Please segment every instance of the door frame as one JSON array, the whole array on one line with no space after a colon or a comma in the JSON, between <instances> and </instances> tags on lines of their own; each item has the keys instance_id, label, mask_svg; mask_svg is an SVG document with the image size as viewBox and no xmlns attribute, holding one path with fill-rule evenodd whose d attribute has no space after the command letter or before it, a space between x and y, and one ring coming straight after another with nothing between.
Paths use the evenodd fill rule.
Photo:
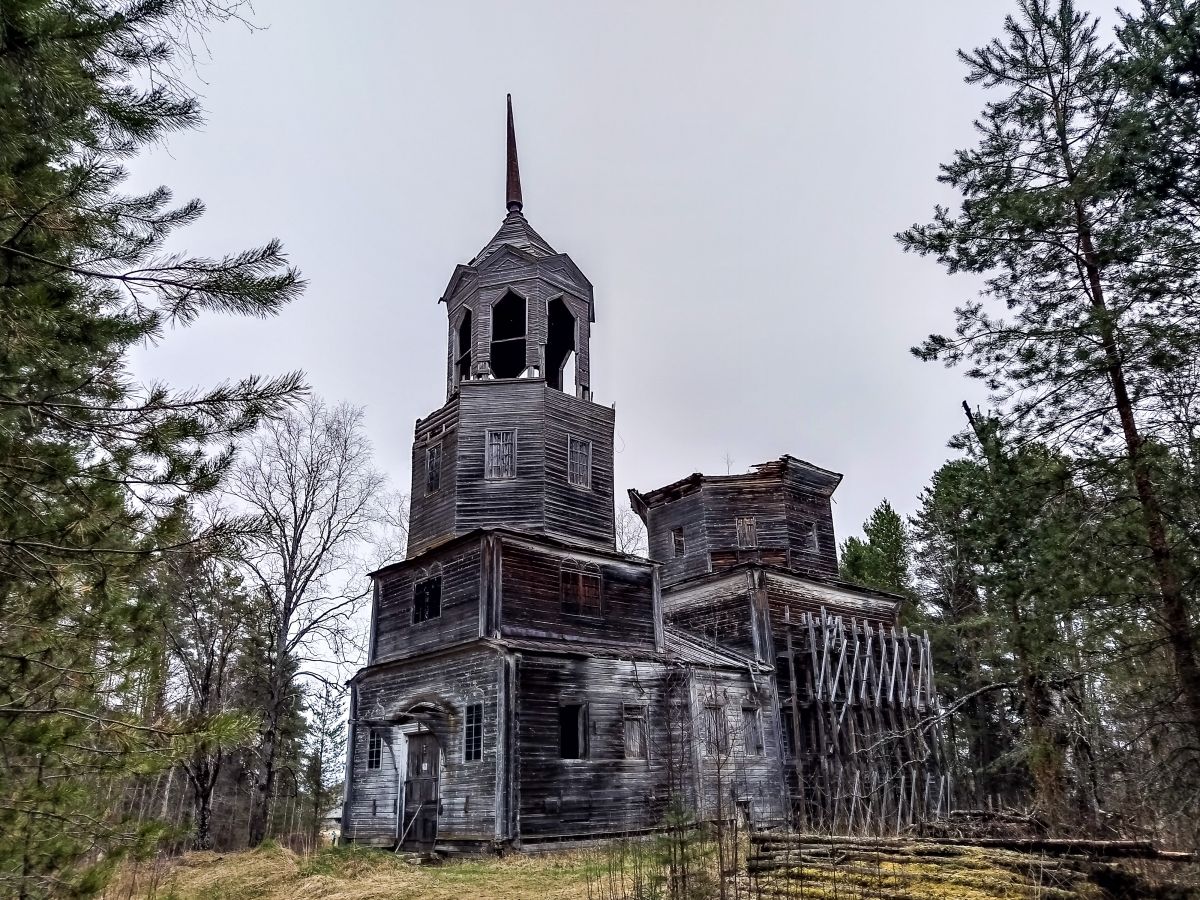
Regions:
<instances>
[{"instance_id":1,"label":"door frame","mask_svg":"<svg viewBox=\"0 0 1200 900\"><path fill-rule=\"evenodd\" d=\"M444 768L444 750L434 731L423 723L410 721L395 726L400 734L394 751L397 761L397 811L394 833L397 849L402 838L405 813L407 766L409 736L429 734L433 737L438 749L438 785L439 807L442 786L441 781ZM440 819L440 811L435 810L435 815Z\"/></svg>"}]
</instances>

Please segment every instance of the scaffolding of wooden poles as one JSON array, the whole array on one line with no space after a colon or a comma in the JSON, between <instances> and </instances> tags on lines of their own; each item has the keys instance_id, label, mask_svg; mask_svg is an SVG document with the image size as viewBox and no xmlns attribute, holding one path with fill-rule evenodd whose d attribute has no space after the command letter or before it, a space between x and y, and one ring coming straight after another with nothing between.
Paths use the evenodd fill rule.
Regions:
<instances>
[{"instance_id":1,"label":"scaffolding of wooden poles","mask_svg":"<svg viewBox=\"0 0 1200 900\"><path fill-rule=\"evenodd\" d=\"M785 606L782 625L785 655L778 679L796 825L807 829L844 834L884 834L898 832L947 815L951 807L951 782L945 770L938 703L928 634L912 635L907 629L828 612L826 608L794 614Z\"/></svg>"}]
</instances>

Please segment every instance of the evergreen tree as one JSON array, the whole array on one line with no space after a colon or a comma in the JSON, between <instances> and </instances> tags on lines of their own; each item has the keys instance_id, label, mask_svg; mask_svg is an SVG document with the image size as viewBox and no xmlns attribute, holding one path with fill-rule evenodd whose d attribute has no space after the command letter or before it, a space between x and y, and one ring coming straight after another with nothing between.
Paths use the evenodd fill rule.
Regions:
<instances>
[{"instance_id":1,"label":"evergreen tree","mask_svg":"<svg viewBox=\"0 0 1200 900\"><path fill-rule=\"evenodd\" d=\"M309 704L310 710L304 753L304 784L308 800L309 833L312 847L317 846L321 821L326 810L339 799L346 751L346 720L345 689L324 681Z\"/></svg>"},{"instance_id":2,"label":"evergreen tree","mask_svg":"<svg viewBox=\"0 0 1200 900\"><path fill-rule=\"evenodd\" d=\"M199 122L198 104L174 75L181 33L231 13L203 0L6 0L0 13L0 755L0 894L25 897L93 893L124 849L153 838L153 830L125 820L104 801L116 778L162 762L179 733L173 722L143 720L142 673L156 670L162 658L156 611L130 588L152 558L186 542L213 544L245 532L246 523L228 519L195 536L186 532L187 499L215 490L232 460L231 443L267 413L279 412L302 387L298 375L221 384L204 393L173 393L163 385L138 386L126 369L129 349L158 338L167 324L185 325L206 311L265 317L277 313L302 287L276 242L218 259L190 258L163 250L171 234L203 212L198 200L175 205L166 187L137 197L121 193L125 162L142 147Z\"/></svg>"},{"instance_id":3,"label":"evergreen tree","mask_svg":"<svg viewBox=\"0 0 1200 900\"><path fill-rule=\"evenodd\" d=\"M910 587L909 560L909 537L903 519L885 498L862 526L866 541L854 537L848 538L841 548L840 574L843 578L870 587L901 594L907 593Z\"/></svg>"},{"instance_id":4,"label":"evergreen tree","mask_svg":"<svg viewBox=\"0 0 1200 900\"><path fill-rule=\"evenodd\" d=\"M978 146L957 152L940 177L963 197L958 213L938 207L933 221L898 235L904 249L935 256L952 272L977 272L987 276L985 296L1003 305L1007 318L991 314L980 300L959 307L954 336L934 335L914 351L922 359L972 363L968 374L985 380L1019 440L1045 440L1106 471L1121 468L1137 513L1139 538L1154 578L1148 593L1157 610L1161 639L1170 650L1183 727L1200 746L1200 649L1184 581L1186 566L1172 537L1147 435L1162 403L1157 388L1200 355L1200 240L1187 209L1189 198L1164 188L1151 203L1137 183L1141 172L1173 169L1169 133L1155 140L1144 130L1133 138L1138 86L1120 65L1134 49L1132 41L1124 53L1100 43L1097 21L1077 11L1070 0L1020 0L1020 13L1005 20L1004 38L960 56L970 69L967 79L999 93L978 120ZM1150 28L1178 4L1152 2L1143 8Z\"/></svg>"}]
</instances>

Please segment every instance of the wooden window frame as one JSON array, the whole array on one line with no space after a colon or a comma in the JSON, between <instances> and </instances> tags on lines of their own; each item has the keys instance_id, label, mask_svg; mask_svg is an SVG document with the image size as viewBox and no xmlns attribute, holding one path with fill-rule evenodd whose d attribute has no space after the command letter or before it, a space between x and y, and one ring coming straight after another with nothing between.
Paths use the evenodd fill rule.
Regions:
<instances>
[{"instance_id":1,"label":"wooden window frame","mask_svg":"<svg viewBox=\"0 0 1200 900\"><path fill-rule=\"evenodd\" d=\"M623 704L622 711L624 758L632 760L649 760L649 738L648 707L643 704ZM630 737L632 733L640 733L640 753L630 754Z\"/></svg>"},{"instance_id":2,"label":"wooden window frame","mask_svg":"<svg viewBox=\"0 0 1200 900\"><path fill-rule=\"evenodd\" d=\"M560 567L560 607L564 615L594 619L602 619L604 611L604 599L603 576L598 566L590 563L582 565L572 560L565 560ZM595 581L595 599L594 610L584 604L585 594L583 589L584 579ZM573 590L575 596L569 600Z\"/></svg>"},{"instance_id":3,"label":"wooden window frame","mask_svg":"<svg viewBox=\"0 0 1200 900\"><path fill-rule=\"evenodd\" d=\"M743 751L746 756L759 757L765 755L765 747L761 711L759 707L747 705L742 707L742 723ZM752 747L749 738L752 734L757 738Z\"/></svg>"},{"instance_id":4,"label":"wooden window frame","mask_svg":"<svg viewBox=\"0 0 1200 900\"><path fill-rule=\"evenodd\" d=\"M372 727L368 729L368 735L366 765L367 770L371 771L380 770L382 767L382 753L383 739L382 730L378 728Z\"/></svg>"},{"instance_id":5,"label":"wooden window frame","mask_svg":"<svg viewBox=\"0 0 1200 900\"><path fill-rule=\"evenodd\" d=\"M486 481L507 481L516 478L518 466L518 430L514 428L492 428L485 431L484 462L484 473ZM491 454L493 435L504 435L505 433L511 435L511 473L504 475L502 466L493 467Z\"/></svg>"},{"instance_id":6,"label":"wooden window frame","mask_svg":"<svg viewBox=\"0 0 1200 900\"><path fill-rule=\"evenodd\" d=\"M440 490L442 459L442 445L440 441L427 447L425 460L426 464L426 477L425 492L427 496Z\"/></svg>"},{"instance_id":7,"label":"wooden window frame","mask_svg":"<svg viewBox=\"0 0 1200 900\"><path fill-rule=\"evenodd\" d=\"M728 718L724 706L710 704L703 707L702 732L702 755L706 757L715 757L730 752Z\"/></svg>"},{"instance_id":8,"label":"wooden window frame","mask_svg":"<svg viewBox=\"0 0 1200 900\"><path fill-rule=\"evenodd\" d=\"M558 706L559 728L558 742L560 760L586 760L590 758L590 738L589 710L587 700L561 700ZM564 756L563 733L563 711L568 708L576 709L577 748L578 756Z\"/></svg>"},{"instance_id":9,"label":"wooden window frame","mask_svg":"<svg viewBox=\"0 0 1200 900\"><path fill-rule=\"evenodd\" d=\"M463 762L468 763L482 761L483 753L484 706L481 701L466 705L464 710L463 741Z\"/></svg>"},{"instance_id":10,"label":"wooden window frame","mask_svg":"<svg viewBox=\"0 0 1200 900\"><path fill-rule=\"evenodd\" d=\"M580 489L592 490L592 463L593 441L568 434L567 447L567 479L569 484ZM586 462L585 469L582 475L582 480L576 480L574 466L574 449L575 445L583 445L586 449Z\"/></svg>"},{"instance_id":11,"label":"wooden window frame","mask_svg":"<svg viewBox=\"0 0 1200 900\"><path fill-rule=\"evenodd\" d=\"M816 553L820 553L820 546L818 530L816 522L806 522L807 536L806 546L803 548L805 552Z\"/></svg>"},{"instance_id":12,"label":"wooden window frame","mask_svg":"<svg viewBox=\"0 0 1200 900\"><path fill-rule=\"evenodd\" d=\"M412 624L416 625L433 620L440 619L443 605L442 600L442 574L439 570L414 581L413 589L412 614ZM419 592L421 587L435 581L437 582L437 611L430 614L427 598L423 603L418 603Z\"/></svg>"},{"instance_id":13,"label":"wooden window frame","mask_svg":"<svg viewBox=\"0 0 1200 900\"><path fill-rule=\"evenodd\" d=\"M737 516L735 520L736 544L738 550L758 549L757 525L755 516Z\"/></svg>"},{"instance_id":14,"label":"wooden window frame","mask_svg":"<svg viewBox=\"0 0 1200 900\"><path fill-rule=\"evenodd\" d=\"M682 558L686 553L686 541L683 527L679 527L671 530L673 558Z\"/></svg>"}]
</instances>

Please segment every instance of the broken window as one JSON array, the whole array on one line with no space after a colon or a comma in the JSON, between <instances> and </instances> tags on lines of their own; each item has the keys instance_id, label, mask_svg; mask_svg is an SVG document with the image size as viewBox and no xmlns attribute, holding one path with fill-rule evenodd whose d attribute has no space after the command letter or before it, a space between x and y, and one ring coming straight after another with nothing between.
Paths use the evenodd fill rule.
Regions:
<instances>
[{"instance_id":1,"label":"broken window","mask_svg":"<svg viewBox=\"0 0 1200 900\"><path fill-rule=\"evenodd\" d=\"M647 759L647 715L645 706L635 705L624 705L623 710L624 738L624 756L628 759Z\"/></svg>"},{"instance_id":2,"label":"broken window","mask_svg":"<svg viewBox=\"0 0 1200 900\"><path fill-rule=\"evenodd\" d=\"M497 378L519 378L526 368L526 300L510 290L492 307L491 362L492 373Z\"/></svg>"},{"instance_id":3,"label":"broken window","mask_svg":"<svg viewBox=\"0 0 1200 900\"><path fill-rule=\"evenodd\" d=\"M570 703L559 706L559 729L560 757L564 759L582 759L587 757L587 716L586 705L581 703Z\"/></svg>"},{"instance_id":4,"label":"broken window","mask_svg":"<svg viewBox=\"0 0 1200 900\"><path fill-rule=\"evenodd\" d=\"M572 359L576 346L576 322L562 297L550 301L547 308L547 341L545 349L546 380L549 386L559 390L565 390L564 373ZM573 384L575 379L572 371L569 380Z\"/></svg>"},{"instance_id":5,"label":"broken window","mask_svg":"<svg viewBox=\"0 0 1200 900\"><path fill-rule=\"evenodd\" d=\"M745 754L749 756L763 756L764 749L760 710L755 707L746 707L742 709L743 725L743 744Z\"/></svg>"},{"instance_id":6,"label":"broken window","mask_svg":"<svg viewBox=\"0 0 1200 900\"><path fill-rule=\"evenodd\" d=\"M728 751L728 725L724 709L718 706L709 706L704 708L703 725L703 754L710 756L720 755Z\"/></svg>"},{"instance_id":7,"label":"broken window","mask_svg":"<svg viewBox=\"0 0 1200 900\"><path fill-rule=\"evenodd\" d=\"M463 759L467 762L482 760L483 725L483 703L475 703L467 706L465 711Z\"/></svg>"},{"instance_id":8,"label":"broken window","mask_svg":"<svg viewBox=\"0 0 1200 900\"><path fill-rule=\"evenodd\" d=\"M441 462L442 454L442 445L438 443L427 448L426 455L426 493L436 492L440 487Z\"/></svg>"},{"instance_id":9,"label":"broken window","mask_svg":"<svg viewBox=\"0 0 1200 900\"><path fill-rule=\"evenodd\" d=\"M412 620L415 624L440 617L441 597L441 575L436 575L417 582L414 587Z\"/></svg>"},{"instance_id":10,"label":"broken window","mask_svg":"<svg viewBox=\"0 0 1200 900\"><path fill-rule=\"evenodd\" d=\"M563 613L599 617L602 613L602 581L599 568L593 564L580 565L571 560L566 560L562 566L560 576L561 600Z\"/></svg>"},{"instance_id":11,"label":"broken window","mask_svg":"<svg viewBox=\"0 0 1200 900\"><path fill-rule=\"evenodd\" d=\"M487 479L492 480L516 477L515 430L488 430L486 437L486 468L485 475Z\"/></svg>"},{"instance_id":12,"label":"broken window","mask_svg":"<svg viewBox=\"0 0 1200 900\"><path fill-rule=\"evenodd\" d=\"M794 723L792 707L790 703L781 707L781 724L784 753L790 756L795 754L794 743Z\"/></svg>"},{"instance_id":13,"label":"broken window","mask_svg":"<svg viewBox=\"0 0 1200 900\"><path fill-rule=\"evenodd\" d=\"M673 554L676 559L685 555L685 541L683 528L679 527L672 530L671 534L672 538Z\"/></svg>"},{"instance_id":14,"label":"broken window","mask_svg":"<svg viewBox=\"0 0 1200 900\"><path fill-rule=\"evenodd\" d=\"M786 654L777 654L775 663L776 679L776 685L778 692L781 697L786 697L791 695L792 691L792 684L791 657Z\"/></svg>"},{"instance_id":15,"label":"broken window","mask_svg":"<svg viewBox=\"0 0 1200 900\"><path fill-rule=\"evenodd\" d=\"M367 770L381 769L383 739L381 731L372 727L369 731L367 755Z\"/></svg>"},{"instance_id":16,"label":"broken window","mask_svg":"<svg viewBox=\"0 0 1200 900\"><path fill-rule=\"evenodd\" d=\"M737 517L735 521L736 527L737 547L740 549L749 549L756 548L758 544L757 539L756 522L755 517Z\"/></svg>"},{"instance_id":17,"label":"broken window","mask_svg":"<svg viewBox=\"0 0 1200 900\"><path fill-rule=\"evenodd\" d=\"M819 551L818 535L816 523L809 522L804 524L804 529L803 531L805 543L804 549L813 552Z\"/></svg>"},{"instance_id":18,"label":"broken window","mask_svg":"<svg viewBox=\"0 0 1200 900\"><path fill-rule=\"evenodd\" d=\"M568 436L568 480L570 484L587 488L591 488L591 454L592 446L590 441Z\"/></svg>"},{"instance_id":19,"label":"broken window","mask_svg":"<svg viewBox=\"0 0 1200 900\"><path fill-rule=\"evenodd\" d=\"M471 376L472 350L472 315L469 309L464 312L457 331L456 364L457 381L469 380Z\"/></svg>"}]
</instances>

